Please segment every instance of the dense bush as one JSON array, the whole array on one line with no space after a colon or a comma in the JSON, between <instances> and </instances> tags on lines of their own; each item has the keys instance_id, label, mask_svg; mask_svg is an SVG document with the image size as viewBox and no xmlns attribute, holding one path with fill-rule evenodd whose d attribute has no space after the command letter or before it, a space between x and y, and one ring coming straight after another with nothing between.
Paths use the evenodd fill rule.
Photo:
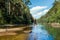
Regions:
<instances>
[{"instance_id":1,"label":"dense bush","mask_svg":"<svg viewBox=\"0 0 60 40\"><path fill-rule=\"evenodd\" d=\"M0 0L0 24L32 24L33 22L33 18L31 14L30 13L29 7L27 6L31 3L30 2L29 0Z\"/></svg>"}]
</instances>

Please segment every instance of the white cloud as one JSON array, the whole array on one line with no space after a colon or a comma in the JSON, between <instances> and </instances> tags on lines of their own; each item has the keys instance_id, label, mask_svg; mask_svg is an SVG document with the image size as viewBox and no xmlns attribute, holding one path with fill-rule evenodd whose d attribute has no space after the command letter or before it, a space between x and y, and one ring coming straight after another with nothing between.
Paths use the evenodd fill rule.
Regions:
<instances>
[{"instance_id":1,"label":"white cloud","mask_svg":"<svg viewBox=\"0 0 60 40\"><path fill-rule=\"evenodd\" d=\"M46 6L37 6L35 7L34 7L30 9L31 13L34 13L38 11L39 10L41 10L48 7Z\"/></svg>"},{"instance_id":2,"label":"white cloud","mask_svg":"<svg viewBox=\"0 0 60 40\"><path fill-rule=\"evenodd\" d=\"M49 10L50 9L45 9L47 10L44 10L33 15L33 17L37 19L46 14Z\"/></svg>"},{"instance_id":3,"label":"white cloud","mask_svg":"<svg viewBox=\"0 0 60 40\"><path fill-rule=\"evenodd\" d=\"M46 6L38 6L31 8L30 11L34 18L37 19L44 15L48 12L49 9L45 9L46 8L48 7ZM44 9L46 10L40 11L43 9ZM38 11L39 11L39 12L38 13Z\"/></svg>"}]
</instances>

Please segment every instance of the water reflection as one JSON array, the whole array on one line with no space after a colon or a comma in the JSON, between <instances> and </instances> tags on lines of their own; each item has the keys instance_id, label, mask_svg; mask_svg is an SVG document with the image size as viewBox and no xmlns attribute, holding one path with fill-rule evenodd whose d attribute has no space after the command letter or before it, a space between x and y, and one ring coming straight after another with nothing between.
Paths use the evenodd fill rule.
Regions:
<instances>
[{"instance_id":1,"label":"water reflection","mask_svg":"<svg viewBox=\"0 0 60 40\"><path fill-rule=\"evenodd\" d=\"M53 37L50 35L48 33L42 25L33 25L32 32L33 33L30 33L28 40L53 40Z\"/></svg>"}]
</instances>

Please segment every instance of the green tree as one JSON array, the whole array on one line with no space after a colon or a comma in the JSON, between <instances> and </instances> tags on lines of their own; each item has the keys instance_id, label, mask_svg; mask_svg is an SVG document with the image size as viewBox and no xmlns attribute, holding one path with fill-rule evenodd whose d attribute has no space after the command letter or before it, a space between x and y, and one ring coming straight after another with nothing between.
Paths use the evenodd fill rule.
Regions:
<instances>
[{"instance_id":1,"label":"green tree","mask_svg":"<svg viewBox=\"0 0 60 40\"><path fill-rule=\"evenodd\" d=\"M42 22L42 20L47 23L54 23L52 22L60 23L59 19L60 21L60 2L56 0L52 8L49 10L47 14L39 19L40 22Z\"/></svg>"},{"instance_id":2,"label":"green tree","mask_svg":"<svg viewBox=\"0 0 60 40\"><path fill-rule=\"evenodd\" d=\"M31 20L32 17L30 13L30 11L28 5L30 4L30 0L4 0L6 1L2 0L3 1L0 1L1 6L2 6L1 2L3 3L3 7L1 7L0 6L1 12L0 14L3 16L1 18L5 19L0 21L3 21L3 24L26 24L24 23L29 24L31 24L33 20L32 18Z\"/></svg>"}]
</instances>

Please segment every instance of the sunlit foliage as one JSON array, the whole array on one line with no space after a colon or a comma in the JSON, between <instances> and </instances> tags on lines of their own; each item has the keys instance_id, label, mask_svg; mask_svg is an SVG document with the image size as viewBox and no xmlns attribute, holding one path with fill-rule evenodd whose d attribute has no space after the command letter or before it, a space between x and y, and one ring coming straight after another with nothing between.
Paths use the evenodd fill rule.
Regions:
<instances>
[{"instance_id":1,"label":"sunlit foliage","mask_svg":"<svg viewBox=\"0 0 60 40\"><path fill-rule=\"evenodd\" d=\"M39 19L40 22L52 23L55 22L56 23L60 23L60 2L59 1L55 1L55 3L54 3L52 8L49 10L47 14Z\"/></svg>"}]
</instances>

